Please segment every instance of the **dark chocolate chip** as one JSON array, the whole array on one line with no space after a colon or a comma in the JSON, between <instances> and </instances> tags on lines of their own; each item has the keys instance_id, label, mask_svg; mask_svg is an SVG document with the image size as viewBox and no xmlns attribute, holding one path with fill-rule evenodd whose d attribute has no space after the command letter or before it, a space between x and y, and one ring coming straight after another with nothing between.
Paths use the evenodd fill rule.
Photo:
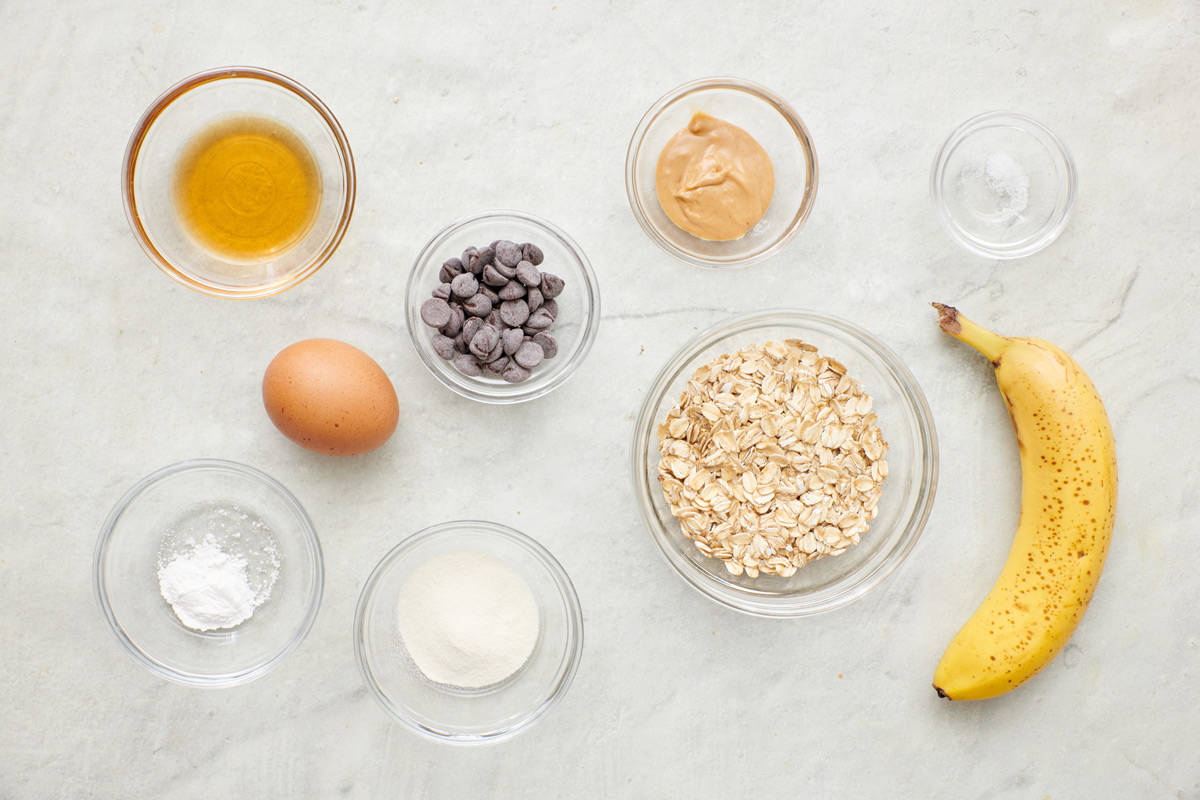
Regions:
<instances>
[{"instance_id":1,"label":"dark chocolate chip","mask_svg":"<svg viewBox=\"0 0 1200 800\"><path fill-rule=\"evenodd\" d=\"M563 290L564 286L564 280L556 275L543 271L540 287L543 294L546 299L556 298Z\"/></svg>"},{"instance_id":2,"label":"dark chocolate chip","mask_svg":"<svg viewBox=\"0 0 1200 800\"><path fill-rule=\"evenodd\" d=\"M540 364L544 357L544 353L540 345L532 341L523 342L513 357L517 364L527 369L531 369Z\"/></svg>"},{"instance_id":3,"label":"dark chocolate chip","mask_svg":"<svg viewBox=\"0 0 1200 800\"><path fill-rule=\"evenodd\" d=\"M477 356L482 359L487 357L500 341L499 331L493 326L485 324L479 330L472 338L469 344L470 351Z\"/></svg>"},{"instance_id":4,"label":"dark chocolate chip","mask_svg":"<svg viewBox=\"0 0 1200 800\"><path fill-rule=\"evenodd\" d=\"M452 311L445 299L433 298L424 302L420 309L420 316L423 322L432 327L439 328L449 322L452 316Z\"/></svg>"},{"instance_id":5,"label":"dark chocolate chip","mask_svg":"<svg viewBox=\"0 0 1200 800\"><path fill-rule=\"evenodd\" d=\"M503 301L500 306L500 316L502 321L507 325L511 327L518 327L525 323L530 316L528 306L525 300L522 299Z\"/></svg>"},{"instance_id":6,"label":"dark chocolate chip","mask_svg":"<svg viewBox=\"0 0 1200 800\"><path fill-rule=\"evenodd\" d=\"M543 304L542 307L546 312L550 314L551 318L556 320L559 312L557 301L554 299L546 299Z\"/></svg>"},{"instance_id":7,"label":"dark chocolate chip","mask_svg":"<svg viewBox=\"0 0 1200 800\"><path fill-rule=\"evenodd\" d=\"M514 355L524 342L524 333L518 328L511 328L506 330L502 334L502 338L504 345L504 352L508 355Z\"/></svg>"},{"instance_id":8,"label":"dark chocolate chip","mask_svg":"<svg viewBox=\"0 0 1200 800\"><path fill-rule=\"evenodd\" d=\"M501 288L497 294L501 300L513 300L521 298L526 295L526 288L519 280L507 281L506 285Z\"/></svg>"},{"instance_id":9,"label":"dark chocolate chip","mask_svg":"<svg viewBox=\"0 0 1200 800\"><path fill-rule=\"evenodd\" d=\"M483 269L482 276L483 282L490 286L497 287L501 287L507 284L509 279L499 272L495 265L489 264Z\"/></svg>"},{"instance_id":10,"label":"dark chocolate chip","mask_svg":"<svg viewBox=\"0 0 1200 800\"><path fill-rule=\"evenodd\" d=\"M463 306L466 312L474 317L486 317L491 311L493 307L492 301L483 293L479 293L465 300Z\"/></svg>"},{"instance_id":11,"label":"dark chocolate chip","mask_svg":"<svg viewBox=\"0 0 1200 800\"><path fill-rule=\"evenodd\" d=\"M495 248L495 257L497 261L506 266L515 267L522 257L522 247L513 242L508 240L501 240L496 243Z\"/></svg>"},{"instance_id":12,"label":"dark chocolate chip","mask_svg":"<svg viewBox=\"0 0 1200 800\"><path fill-rule=\"evenodd\" d=\"M434 334L432 341L432 347L436 354L442 358L449 360L455 355L455 347L454 340L450 337L440 334Z\"/></svg>"},{"instance_id":13,"label":"dark chocolate chip","mask_svg":"<svg viewBox=\"0 0 1200 800\"><path fill-rule=\"evenodd\" d=\"M544 257L542 250L532 243L524 243L522 247L523 258L528 261L534 266L540 265L543 261Z\"/></svg>"},{"instance_id":14,"label":"dark chocolate chip","mask_svg":"<svg viewBox=\"0 0 1200 800\"><path fill-rule=\"evenodd\" d=\"M541 307L544 301L543 295L539 288L530 288L527 292L526 297L531 313Z\"/></svg>"},{"instance_id":15,"label":"dark chocolate chip","mask_svg":"<svg viewBox=\"0 0 1200 800\"><path fill-rule=\"evenodd\" d=\"M470 340L483 324L483 320L475 317L467 317L464 321L462 332L467 341Z\"/></svg>"},{"instance_id":16,"label":"dark chocolate chip","mask_svg":"<svg viewBox=\"0 0 1200 800\"><path fill-rule=\"evenodd\" d=\"M535 330L543 330L549 327L553 323L554 319L547 311L543 304L543 307L529 315L524 327Z\"/></svg>"},{"instance_id":17,"label":"dark chocolate chip","mask_svg":"<svg viewBox=\"0 0 1200 800\"><path fill-rule=\"evenodd\" d=\"M558 346L554 337L545 331L541 331L533 336L532 341L540 346L543 350L544 358L549 359L555 357L558 351Z\"/></svg>"},{"instance_id":18,"label":"dark chocolate chip","mask_svg":"<svg viewBox=\"0 0 1200 800\"><path fill-rule=\"evenodd\" d=\"M530 372L526 369L515 363L510 363L501 374L502 379L510 383L519 383L529 378Z\"/></svg>"},{"instance_id":19,"label":"dark chocolate chip","mask_svg":"<svg viewBox=\"0 0 1200 800\"><path fill-rule=\"evenodd\" d=\"M455 277L451 283L452 293L455 297L466 299L475 295L479 289L479 284L474 275L466 272Z\"/></svg>"},{"instance_id":20,"label":"dark chocolate chip","mask_svg":"<svg viewBox=\"0 0 1200 800\"><path fill-rule=\"evenodd\" d=\"M450 258L444 262L439 271L439 278L442 283L450 283L454 278L465 270L460 258Z\"/></svg>"},{"instance_id":21,"label":"dark chocolate chip","mask_svg":"<svg viewBox=\"0 0 1200 800\"><path fill-rule=\"evenodd\" d=\"M451 338L461 332L465 317L463 308L454 303L451 307L451 317L449 321L439 329L442 334Z\"/></svg>"},{"instance_id":22,"label":"dark chocolate chip","mask_svg":"<svg viewBox=\"0 0 1200 800\"><path fill-rule=\"evenodd\" d=\"M475 377L482 374L482 370L475 356L470 354L460 354L453 359L453 364L463 374L468 376Z\"/></svg>"},{"instance_id":23,"label":"dark chocolate chip","mask_svg":"<svg viewBox=\"0 0 1200 800\"><path fill-rule=\"evenodd\" d=\"M444 300L448 300L451 295L451 284L447 282L442 282L432 293L432 297Z\"/></svg>"},{"instance_id":24,"label":"dark chocolate chip","mask_svg":"<svg viewBox=\"0 0 1200 800\"><path fill-rule=\"evenodd\" d=\"M516 267L516 278L523 284L528 287L539 287L541 280L541 273L531 262L522 260Z\"/></svg>"}]
</instances>

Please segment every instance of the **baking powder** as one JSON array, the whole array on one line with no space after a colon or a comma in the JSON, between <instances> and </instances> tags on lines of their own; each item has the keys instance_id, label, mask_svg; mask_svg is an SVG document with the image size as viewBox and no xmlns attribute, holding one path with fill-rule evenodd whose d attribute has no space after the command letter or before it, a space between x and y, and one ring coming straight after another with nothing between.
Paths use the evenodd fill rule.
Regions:
<instances>
[{"instance_id":1,"label":"baking powder","mask_svg":"<svg viewBox=\"0 0 1200 800\"><path fill-rule=\"evenodd\" d=\"M221 504L201 504L182 517L167 532L160 547L157 574L161 594L183 625L198 632L233 628L243 623L268 599L279 574L279 558L274 535L259 516L238 507Z\"/></svg>"}]
</instances>

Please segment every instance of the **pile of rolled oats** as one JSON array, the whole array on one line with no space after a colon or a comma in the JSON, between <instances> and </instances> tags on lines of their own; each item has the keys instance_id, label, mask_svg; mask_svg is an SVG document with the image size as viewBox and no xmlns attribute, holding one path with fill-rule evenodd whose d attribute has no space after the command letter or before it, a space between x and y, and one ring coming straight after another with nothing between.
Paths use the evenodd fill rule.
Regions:
<instances>
[{"instance_id":1,"label":"pile of rolled oats","mask_svg":"<svg viewBox=\"0 0 1200 800\"><path fill-rule=\"evenodd\" d=\"M722 560L730 574L756 577L761 573L792 576L800 566L824 555L838 555L858 541L876 515L882 482L887 475L886 444L878 427L872 399L838 361L821 356L813 345L793 339L771 342L722 355L696 370L677 404L657 430L661 456L658 474L666 498L684 533L704 555Z\"/></svg>"}]
</instances>

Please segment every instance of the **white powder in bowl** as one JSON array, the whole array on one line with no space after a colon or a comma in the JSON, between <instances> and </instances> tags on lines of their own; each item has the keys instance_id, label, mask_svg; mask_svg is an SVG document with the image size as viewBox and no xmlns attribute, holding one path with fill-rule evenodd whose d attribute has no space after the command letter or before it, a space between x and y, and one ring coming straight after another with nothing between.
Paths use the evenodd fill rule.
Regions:
<instances>
[{"instance_id":1,"label":"white powder in bowl","mask_svg":"<svg viewBox=\"0 0 1200 800\"><path fill-rule=\"evenodd\" d=\"M431 681L463 688L480 688L500 682L521 668L534 650L539 631L539 612L529 585L516 571L492 556L470 550L440 554L416 568L400 590L397 608L399 632L404 645L415 664Z\"/></svg>"},{"instance_id":2,"label":"white powder in bowl","mask_svg":"<svg viewBox=\"0 0 1200 800\"><path fill-rule=\"evenodd\" d=\"M208 631L233 628L245 622L269 597L281 569L276 539L267 524L256 515L237 506L205 502L192 508L170 527L160 543L157 570L160 593L182 624L193 631Z\"/></svg>"}]
</instances>

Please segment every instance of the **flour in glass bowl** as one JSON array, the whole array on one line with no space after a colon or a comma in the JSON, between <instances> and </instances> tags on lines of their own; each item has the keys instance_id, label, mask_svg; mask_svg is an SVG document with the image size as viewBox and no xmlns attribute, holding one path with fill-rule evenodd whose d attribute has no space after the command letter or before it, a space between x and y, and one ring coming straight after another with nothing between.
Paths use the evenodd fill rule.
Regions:
<instances>
[{"instance_id":1,"label":"flour in glass bowl","mask_svg":"<svg viewBox=\"0 0 1200 800\"><path fill-rule=\"evenodd\" d=\"M212 503L194 507L173 525L164 536L158 552L157 575L161 594L181 623L189 629L202 632L235 628L245 622L269 597L279 575L280 565L277 542L271 530L260 517L235 505Z\"/></svg>"}]
</instances>

